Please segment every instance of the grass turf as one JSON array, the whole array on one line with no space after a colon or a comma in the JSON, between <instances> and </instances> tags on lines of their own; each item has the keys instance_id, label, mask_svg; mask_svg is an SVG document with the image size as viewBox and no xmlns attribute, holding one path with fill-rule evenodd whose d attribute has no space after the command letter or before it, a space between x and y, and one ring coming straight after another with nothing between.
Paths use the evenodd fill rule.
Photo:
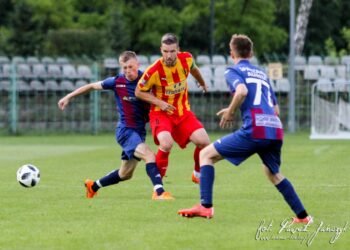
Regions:
<instances>
[{"instance_id":1,"label":"grass turf","mask_svg":"<svg viewBox=\"0 0 350 250\"><path fill-rule=\"evenodd\" d=\"M144 169L144 163L140 163L131 180L100 190L98 197L90 200L86 199L83 184L85 178L99 178L120 165L120 147L116 145L113 135L85 136L87 135L0 137L0 191L1 195L0 226L0 249L199 249L305 249L309 245L308 249L347 249L350 244L350 225L345 224L350 221L350 157L349 153L350 141L310 141L307 134L286 135L282 158L282 172L293 184L308 211L315 217L315 223L306 228L299 226L293 226L279 233L282 221L293 215L281 196L267 180L262 171L258 157L251 157L238 168L224 161L217 164L214 188L215 217L210 220L199 218L187 219L176 215L177 210L189 207L199 202L199 187L190 181L193 163L193 145L184 150L174 147L172 151L167 176L164 180L165 188L176 197L176 201L156 202L151 200L152 187ZM25 163L32 163L41 170L41 181L37 187L28 189L22 187L16 181L16 170ZM335 231L345 227L333 244L329 243L337 235ZM221 134L211 134L212 139L218 138ZM147 142L156 150L150 137Z\"/></svg>"}]
</instances>

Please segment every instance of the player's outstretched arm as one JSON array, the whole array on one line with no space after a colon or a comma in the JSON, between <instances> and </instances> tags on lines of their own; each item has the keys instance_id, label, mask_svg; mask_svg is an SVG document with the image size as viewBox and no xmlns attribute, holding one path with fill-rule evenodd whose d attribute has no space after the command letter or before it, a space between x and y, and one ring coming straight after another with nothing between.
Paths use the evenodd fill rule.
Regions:
<instances>
[{"instance_id":1,"label":"player's outstretched arm","mask_svg":"<svg viewBox=\"0 0 350 250\"><path fill-rule=\"evenodd\" d=\"M197 66L194 66L191 70L190 72L197 81L198 82L200 86L203 90L204 93L208 92L208 88L206 84L204 79L203 78L199 69Z\"/></svg>"},{"instance_id":2,"label":"player's outstretched arm","mask_svg":"<svg viewBox=\"0 0 350 250\"><path fill-rule=\"evenodd\" d=\"M151 93L147 91L143 91L138 87L136 87L135 92L135 96L140 99L151 104L155 105L160 107L160 109L169 113L173 113L174 110L176 110L175 106L172 105L159 99L156 97Z\"/></svg>"},{"instance_id":3,"label":"player's outstretched arm","mask_svg":"<svg viewBox=\"0 0 350 250\"><path fill-rule=\"evenodd\" d=\"M92 90L101 90L102 88L102 83L100 82L94 82L96 83L91 83L83 86L73 91L65 96L61 99L59 100L58 105L59 109L64 110L67 105L68 105L70 100L74 97L91 91Z\"/></svg>"}]
</instances>

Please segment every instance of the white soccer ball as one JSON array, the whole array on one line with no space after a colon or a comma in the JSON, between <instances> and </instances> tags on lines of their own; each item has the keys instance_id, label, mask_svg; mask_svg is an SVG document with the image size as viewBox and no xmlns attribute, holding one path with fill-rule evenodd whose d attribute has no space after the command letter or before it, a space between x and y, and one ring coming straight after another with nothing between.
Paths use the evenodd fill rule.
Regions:
<instances>
[{"instance_id":1,"label":"white soccer ball","mask_svg":"<svg viewBox=\"0 0 350 250\"><path fill-rule=\"evenodd\" d=\"M40 179L40 172L38 168L31 164L25 164L18 169L17 174L17 181L23 186L27 188L33 187L37 185L39 183Z\"/></svg>"}]
</instances>

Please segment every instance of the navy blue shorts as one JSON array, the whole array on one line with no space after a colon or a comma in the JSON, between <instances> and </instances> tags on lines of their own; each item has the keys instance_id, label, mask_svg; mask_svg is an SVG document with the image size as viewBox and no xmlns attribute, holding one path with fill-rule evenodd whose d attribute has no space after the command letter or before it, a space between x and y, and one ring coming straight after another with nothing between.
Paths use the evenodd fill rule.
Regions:
<instances>
[{"instance_id":1,"label":"navy blue shorts","mask_svg":"<svg viewBox=\"0 0 350 250\"><path fill-rule=\"evenodd\" d=\"M134 154L136 147L140 144L145 142L146 132L146 130L140 131L132 128L128 128L123 126L118 126L116 130L116 139L117 141L121 146L123 150L121 155L121 159L124 160L130 160L134 158L138 160L140 160L140 159L134 156Z\"/></svg>"},{"instance_id":2,"label":"navy blue shorts","mask_svg":"<svg viewBox=\"0 0 350 250\"><path fill-rule=\"evenodd\" d=\"M254 139L250 138L245 135L240 131L235 132L221 138L214 142L214 146L220 155L232 163L237 166L252 155L256 153L258 154L262 161L269 169L272 174L279 173L280 163L281 165L281 150L283 142L282 140L258 139Z\"/></svg>"}]
</instances>

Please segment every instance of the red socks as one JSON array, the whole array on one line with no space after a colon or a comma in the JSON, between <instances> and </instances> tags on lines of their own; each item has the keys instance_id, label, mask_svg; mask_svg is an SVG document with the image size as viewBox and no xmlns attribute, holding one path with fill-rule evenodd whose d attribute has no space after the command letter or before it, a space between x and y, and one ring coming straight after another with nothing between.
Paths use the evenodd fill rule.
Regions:
<instances>
[{"instance_id":1,"label":"red socks","mask_svg":"<svg viewBox=\"0 0 350 250\"><path fill-rule=\"evenodd\" d=\"M194 170L199 173L200 171L199 156L200 152L202 149L198 147L196 147L194 153L194 160L195 164L194 166Z\"/></svg>"},{"instance_id":2,"label":"red socks","mask_svg":"<svg viewBox=\"0 0 350 250\"><path fill-rule=\"evenodd\" d=\"M160 149L158 149L158 151L156 155L156 161L159 172L162 178L163 177L164 177L166 173L168 165L168 161L170 152L165 152Z\"/></svg>"}]
</instances>

